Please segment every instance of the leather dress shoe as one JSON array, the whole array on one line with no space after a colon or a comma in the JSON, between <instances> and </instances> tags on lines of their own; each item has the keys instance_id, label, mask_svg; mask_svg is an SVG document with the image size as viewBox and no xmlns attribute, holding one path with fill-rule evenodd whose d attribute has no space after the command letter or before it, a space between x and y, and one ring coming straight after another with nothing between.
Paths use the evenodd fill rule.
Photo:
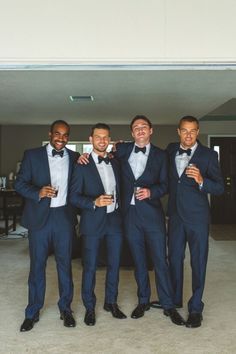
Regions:
<instances>
[{"instance_id":1,"label":"leather dress shoe","mask_svg":"<svg viewBox=\"0 0 236 354\"><path fill-rule=\"evenodd\" d=\"M136 319L137 319L144 316L145 311L148 311L150 308L149 302L148 304L138 304L136 308L133 311L131 315L131 318Z\"/></svg>"},{"instance_id":2,"label":"leather dress shoe","mask_svg":"<svg viewBox=\"0 0 236 354\"><path fill-rule=\"evenodd\" d=\"M39 321L39 313L38 313L32 318L25 318L25 319L20 328L20 331L23 332L30 331L33 327L35 323Z\"/></svg>"},{"instance_id":3,"label":"leather dress shoe","mask_svg":"<svg viewBox=\"0 0 236 354\"><path fill-rule=\"evenodd\" d=\"M89 326L94 326L96 321L95 311L93 310L86 310L85 316L84 319L85 324Z\"/></svg>"},{"instance_id":4,"label":"leather dress shoe","mask_svg":"<svg viewBox=\"0 0 236 354\"><path fill-rule=\"evenodd\" d=\"M157 300L155 301L150 302L150 307L159 309L163 309L162 305L161 305L160 301ZM184 306L181 304L175 304L175 308L181 308Z\"/></svg>"},{"instance_id":5,"label":"leather dress shoe","mask_svg":"<svg viewBox=\"0 0 236 354\"><path fill-rule=\"evenodd\" d=\"M67 311L62 311L60 315L60 319L64 321L64 326L67 327L75 327L76 325L75 319L74 318L71 312Z\"/></svg>"},{"instance_id":6,"label":"leather dress shoe","mask_svg":"<svg viewBox=\"0 0 236 354\"><path fill-rule=\"evenodd\" d=\"M163 311L164 315L168 316L174 324L179 325L185 325L185 322L181 315L179 314L175 308L170 308L172 309L166 309Z\"/></svg>"},{"instance_id":7,"label":"leather dress shoe","mask_svg":"<svg viewBox=\"0 0 236 354\"><path fill-rule=\"evenodd\" d=\"M105 303L104 306L104 310L105 310L112 313L113 318L124 319L128 317L121 311L116 303L108 304L110 303Z\"/></svg>"},{"instance_id":8,"label":"leather dress shoe","mask_svg":"<svg viewBox=\"0 0 236 354\"><path fill-rule=\"evenodd\" d=\"M201 326L201 321L202 323L203 318L201 313L189 313L189 314L188 318L186 322L186 327L191 328L196 328Z\"/></svg>"}]
</instances>

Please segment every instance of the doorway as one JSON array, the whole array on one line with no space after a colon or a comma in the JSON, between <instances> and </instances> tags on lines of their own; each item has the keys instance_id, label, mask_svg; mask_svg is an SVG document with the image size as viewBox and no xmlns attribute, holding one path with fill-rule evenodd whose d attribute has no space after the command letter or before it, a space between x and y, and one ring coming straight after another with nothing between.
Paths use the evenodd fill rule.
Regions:
<instances>
[{"instance_id":1,"label":"doorway","mask_svg":"<svg viewBox=\"0 0 236 354\"><path fill-rule=\"evenodd\" d=\"M225 190L224 194L220 196L211 196L211 214L212 224L236 224L236 137L228 137L210 136L210 147L217 151L219 155L219 159L223 177L224 182Z\"/></svg>"}]
</instances>

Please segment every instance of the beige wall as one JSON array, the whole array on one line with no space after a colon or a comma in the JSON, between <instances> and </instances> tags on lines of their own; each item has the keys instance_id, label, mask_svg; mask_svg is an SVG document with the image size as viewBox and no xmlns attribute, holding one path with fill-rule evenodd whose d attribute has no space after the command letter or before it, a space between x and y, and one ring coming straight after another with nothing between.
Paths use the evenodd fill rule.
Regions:
<instances>
[{"instance_id":1,"label":"beige wall","mask_svg":"<svg viewBox=\"0 0 236 354\"><path fill-rule=\"evenodd\" d=\"M83 1L79 0L20 0L0 1L1 6L0 19L0 40L1 44L0 63L20 63L24 62L35 63L110 63L171 62L194 62L233 61L236 57L236 47L231 40L236 37L235 24L236 2L232 0L217 1L213 0L181 0L177 1L169 0L98 0Z\"/></svg>"},{"instance_id":2,"label":"beige wall","mask_svg":"<svg viewBox=\"0 0 236 354\"><path fill-rule=\"evenodd\" d=\"M16 163L22 159L24 150L36 147L41 146L43 140L47 140L48 136L49 127L44 125L34 126L26 125L28 126L6 126L8 125L0 127L0 143L1 149L0 158L1 168L0 173L7 176L11 171L15 172L16 167ZM169 142L172 142L177 140L176 126L154 126L154 131L152 139L152 142L162 148L165 148ZM83 141L87 141L90 133L91 125L85 126L87 125L76 126L74 124L71 128L70 140ZM115 125L111 126L112 138L114 140L124 139L125 140L131 140L131 138L129 126ZM203 135L199 138L203 143L207 144L207 135Z\"/></svg>"}]
</instances>

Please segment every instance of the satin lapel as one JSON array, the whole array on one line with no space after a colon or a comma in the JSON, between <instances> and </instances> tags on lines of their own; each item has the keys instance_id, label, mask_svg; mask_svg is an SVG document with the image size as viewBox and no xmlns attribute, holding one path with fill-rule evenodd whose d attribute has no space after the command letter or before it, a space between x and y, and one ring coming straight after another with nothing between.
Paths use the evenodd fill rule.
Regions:
<instances>
[{"instance_id":1,"label":"satin lapel","mask_svg":"<svg viewBox=\"0 0 236 354\"><path fill-rule=\"evenodd\" d=\"M152 169L153 160L154 150L153 146L154 145L150 144L150 150L147 161L145 169L142 175L145 174L146 171L150 169Z\"/></svg>"},{"instance_id":2,"label":"satin lapel","mask_svg":"<svg viewBox=\"0 0 236 354\"><path fill-rule=\"evenodd\" d=\"M118 192L120 192L119 187L120 183L119 172L119 168L115 162L114 159L111 159L110 162L112 166L116 182L116 188Z\"/></svg>"},{"instance_id":3,"label":"satin lapel","mask_svg":"<svg viewBox=\"0 0 236 354\"><path fill-rule=\"evenodd\" d=\"M68 179L69 181L72 173L72 169L73 163L74 162L73 160L73 156L69 150L68 148L67 150L69 157L69 164L68 175Z\"/></svg>"},{"instance_id":4,"label":"satin lapel","mask_svg":"<svg viewBox=\"0 0 236 354\"><path fill-rule=\"evenodd\" d=\"M176 165L175 159L177 151L179 147L179 144L177 144L175 149L171 152L170 157L170 167L172 168L173 174L175 177L179 178L179 177Z\"/></svg>"},{"instance_id":5,"label":"satin lapel","mask_svg":"<svg viewBox=\"0 0 236 354\"><path fill-rule=\"evenodd\" d=\"M95 163L91 154L89 157L89 164L87 165L88 167L91 171L91 176L93 176L96 181L95 183L98 183L100 185L101 191L102 189L104 193L104 187L100 176Z\"/></svg>"},{"instance_id":6,"label":"satin lapel","mask_svg":"<svg viewBox=\"0 0 236 354\"><path fill-rule=\"evenodd\" d=\"M42 152L41 155L41 163L40 163L42 166L42 173L44 173L46 178L49 182L47 183L51 183L50 171L48 158L46 146L44 146L41 151Z\"/></svg>"},{"instance_id":7,"label":"satin lapel","mask_svg":"<svg viewBox=\"0 0 236 354\"><path fill-rule=\"evenodd\" d=\"M197 158L201 155L201 151L202 147L200 142L198 142L198 145L189 162L192 163L194 163L196 159L199 159Z\"/></svg>"},{"instance_id":8,"label":"satin lapel","mask_svg":"<svg viewBox=\"0 0 236 354\"><path fill-rule=\"evenodd\" d=\"M132 170L130 165L128 161L131 153L133 149L134 145L134 143L132 144L128 147L126 152L124 164L124 168L123 173L127 175L128 177L134 181L135 181L135 178Z\"/></svg>"}]
</instances>

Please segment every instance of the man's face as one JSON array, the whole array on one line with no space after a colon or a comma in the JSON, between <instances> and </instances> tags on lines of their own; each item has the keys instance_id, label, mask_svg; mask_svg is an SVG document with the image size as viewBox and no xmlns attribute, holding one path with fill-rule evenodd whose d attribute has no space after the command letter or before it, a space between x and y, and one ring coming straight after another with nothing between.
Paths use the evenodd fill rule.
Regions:
<instances>
[{"instance_id":1,"label":"man's face","mask_svg":"<svg viewBox=\"0 0 236 354\"><path fill-rule=\"evenodd\" d=\"M93 135L89 137L90 142L93 146L93 151L99 155L100 155L105 153L110 142L110 140L109 131L105 129L101 129L95 128L94 131Z\"/></svg>"},{"instance_id":2,"label":"man's face","mask_svg":"<svg viewBox=\"0 0 236 354\"><path fill-rule=\"evenodd\" d=\"M63 149L68 142L69 136L69 129L66 125L62 124L55 124L52 132L49 132L50 144L57 150L59 150Z\"/></svg>"},{"instance_id":3,"label":"man's face","mask_svg":"<svg viewBox=\"0 0 236 354\"><path fill-rule=\"evenodd\" d=\"M183 147L186 148L191 148L196 143L197 137L199 133L199 130L196 122L183 122L178 130L178 134L180 138L180 142Z\"/></svg>"},{"instance_id":4,"label":"man's face","mask_svg":"<svg viewBox=\"0 0 236 354\"><path fill-rule=\"evenodd\" d=\"M152 134L153 133L153 129L149 127L148 123L144 120L142 119L138 119L133 123L132 130L132 136L134 139L136 144L142 146L147 145L150 141L150 137Z\"/></svg>"}]
</instances>

